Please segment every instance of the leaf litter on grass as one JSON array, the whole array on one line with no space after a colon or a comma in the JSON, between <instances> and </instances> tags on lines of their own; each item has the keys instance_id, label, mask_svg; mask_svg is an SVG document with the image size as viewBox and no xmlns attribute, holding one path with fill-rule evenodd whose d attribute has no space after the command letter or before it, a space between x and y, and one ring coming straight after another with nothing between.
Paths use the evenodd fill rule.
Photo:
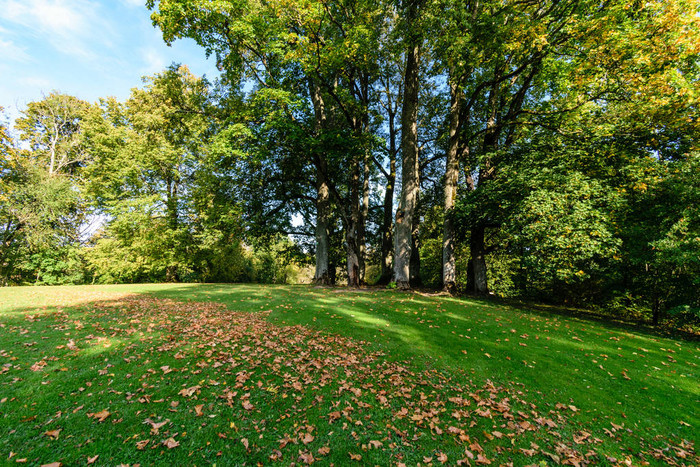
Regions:
<instances>
[{"instance_id":1,"label":"leaf litter on grass","mask_svg":"<svg viewBox=\"0 0 700 467\"><path fill-rule=\"evenodd\" d=\"M75 353L93 346L109 347L111 341L127 336L136 339L130 346L138 354L124 358L125 361L141 360L150 366L141 379L145 382L134 392L124 392L127 404L150 405L152 402L165 402L172 415L186 409L191 416L192 427L177 426L151 409L137 410L138 420L126 420L135 425L145 425L143 432L121 443L135 451L188 449L190 455L202 447L193 445L183 429L194 429L194 425L224 412L234 413L229 431L212 436L223 442L228 439L237 440L244 456L265 461L299 462L306 464L333 458L336 462L390 460L395 464L512 465L514 459L544 460L566 465L644 463L646 459L681 465L696 458L692 443L636 453L623 459L607 458L595 449L603 441L590 432L571 429L576 409L569 403L541 410L528 396L525 389L516 385L507 387L490 382L476 387L464 376L432 370L414 371L410 362L390 362L383 353L370 350L366 342L326 334L301 326L277 326L266 319L270 311L254 313L234 312L217 303L177 302L169 299L127 297L90 305L83 309L80 321L72 320L64 312L50 315L61 329L89 327L90 333L81 338L71 338L65 348ZM95 423L105 423L114 414L105 408L86 413ZM182 384L178 393L166 392L167 384ZM166 356L179 364L163 365L157 358ZM52 359L46 357L35 371L41 371ZM611 436L624 436L624 431L612 427ZM111 367L99 370L100 376L110 376Z\"/></svg>"}]
</instances>

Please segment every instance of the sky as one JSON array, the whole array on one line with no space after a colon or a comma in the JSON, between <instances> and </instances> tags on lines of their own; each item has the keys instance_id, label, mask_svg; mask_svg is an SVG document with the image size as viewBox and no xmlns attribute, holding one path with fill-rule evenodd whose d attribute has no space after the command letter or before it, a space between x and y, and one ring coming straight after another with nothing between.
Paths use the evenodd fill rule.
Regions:
<instances>
[{"instance_id":1,"label":"sky","mask_svg":"<svg viewBox=\"0 0 700 467\"><path fill-rule=\"evenodd\" d=\"M214 58L206 60L204 50L191 40L178 40L170 48L166 45L159 30L153 26L144 0L0 0L0 105L12 122L28 102L39 100L54 90L92 102L101 97L113 96L120 100L126 99L131 89L142 85L141 77L159 72L174 62L187 65L195 75L204 75L213 80L217 75Z\"/></svg>"}]
</instances>

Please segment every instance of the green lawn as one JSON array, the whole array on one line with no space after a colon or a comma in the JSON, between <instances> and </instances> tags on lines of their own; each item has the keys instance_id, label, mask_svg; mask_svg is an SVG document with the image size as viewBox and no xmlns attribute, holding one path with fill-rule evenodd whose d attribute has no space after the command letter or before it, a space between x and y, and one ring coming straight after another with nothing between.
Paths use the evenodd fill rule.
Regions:
<instances>
[{"instance_id":1,"label":"green lawn","mask_svg":"<svg viewBox=\"0 0 700 467\"><path fill-rule=\"evenodd\" d=\"M306 463L388 465L566 464L697 465L698 400L700 395L698 340L675 340L620 326L486 302L381 290L359 291L294 286L170 284L165 285L3 288L0 292L0 457L6 463L85 465L149 464L238 465Z\"/></svg>"}]
</instances>

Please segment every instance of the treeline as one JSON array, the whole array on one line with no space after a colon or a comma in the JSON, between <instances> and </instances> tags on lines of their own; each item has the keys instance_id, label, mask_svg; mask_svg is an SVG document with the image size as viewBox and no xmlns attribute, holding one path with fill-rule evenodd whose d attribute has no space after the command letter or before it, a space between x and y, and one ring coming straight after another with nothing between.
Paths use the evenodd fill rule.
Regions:
<instances>
[{"instance_id":1,"label":"treeline","mask_svg":"<svg viewBox=\"0 0 700 467\"><path fill-rule=\"evenodd\" d=\"M111 98L92 104L55 92L29 105L15 124L18 141L13 142L5 126L3 132L0 222L1 226L0 281L5 284L125 283L175 281L248 282L284 283L295 280L298 249L288 238L271 234L262 239L245 235L240 203L239 174L234 170L234 157L216 149L216 136L220 128L214 94L206 81L191 74L186 67L174 66L159 74L145 79L145 88L132 90L130 98L123 103Z\"/></svg>"},{"instance_id":2,"label":"treeline","mask_svg":"<svg viewBox=\"0 0 700 467\"><path fill-rule=\"evenodd\" d=\"M700 156L698 150L700 86L700 19L697 2L681 0L641 2L574 0L411 0L309 0L214 2L206 0L147 0L153 20L167 42L190 37L216 58L222 75L213 85L175 66L150 79L123 104L109 99L93 105L55 94L31 105L16 125L23 145L4 144L3 195L10 201L1 213L7 221L0 266L6 281L22 281L42 268L29 260L40 245L76 246L82 237L74 228L99 213L106 227L90 239L85 260L94 278L105 281L182 280L255 281L254 255L268 254L272 265L313 261L315 283L390 284L403 289L420 286L611 309L657 319L668 313L698 314L700 295ZM76 110L54 145L40 106L57 98Z\"/></svg>"}]
</instances>

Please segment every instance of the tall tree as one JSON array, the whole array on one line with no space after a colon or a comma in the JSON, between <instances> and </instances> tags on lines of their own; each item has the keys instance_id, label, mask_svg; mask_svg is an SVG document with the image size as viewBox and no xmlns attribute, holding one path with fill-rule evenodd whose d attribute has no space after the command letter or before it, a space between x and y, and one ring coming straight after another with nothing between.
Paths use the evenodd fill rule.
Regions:
<instances>
[{"instance_id":1,"label":"tall tree","mask_svg":"<svg viewBox=\"0 0 700 467\"><path fill-rule=\"evenodd\" d=\"M375 161L376 165L383 175L385 180L385 184L382 211L382 222L380 227L381 247L380 267L381 271L378 283L386 285L391 282L393 276L392 261L394 247L393 242L394 195L396 190L397 172L397 161L399 154L399 145L400 127L397 123L402 93L402 81L400 71L402 67L395 59L387 57L379 81L379 103L386 120L385 150L389 165L386 169L381 162Z\"/></svg>"},{"instance_id":2,"label":"tall tree","mask_svg":"<svg viewBox=\"0 0 700 467\"><path fill-rule=\"evenodd\" d=\"M210 123L208 113L210 96L207 82L191 74L186 67L174 65L162 73L146 79L145 89L134 89L125 105L110 99L94 110L85 124L86 139L94 158L94 163L90 166L88 191L106 214L112 218L106 231L127 250L139 251L138 256L151 259L154 274L163 274L162 279L170 281L180 280L191 267L192 251L192 206L191 199L194 181L206 148L207 134Z\"/></svg>"},{"instance_id":3,"label":"tall tree","mask_svg":"<svg viewBox=\"0 0 700 467\"><path fill-rule=\"evenodd\" d=\"M396 230L394 262L394 278L398 288L403 289L410 289L410 262L413 242L414 218L417 205L420 184L419 174L418 118L420 75L420 57L423 39L419 23L422 5L423 1L413 0L404 5L405 10L404 37L405 60L403 98L401 116L402 189L400 201L395 220Z\"/></svg>"},{"instance_id":4,"label":"tall tree","mask_svg":"<svg viewBox=\"0 0 700 467\"><path fill-rule=\"evenodd\" d=\"M2 196L8 200L2 213L4 228L1 258L3 280L17 282L31 279L37 282L58 283L62 281L61 275L72 276L74 271L66 270L67 256L72 256L70 268L76 267L75 250L81 241L81 235L88 213L80 195L81 167L88 161L81 145L81 123L89 104L74 97L54 92L39 101L29 103L15 123L21 144L17 149L8 141L7 131L3 128L3 138Z\"/></svg>"},{"instance_id":5,"label":"tall tree","mask_svg":"<svg viewBox=\"0 0 700 467\"><path fill-rule=\"evenodd\" d=\"M0 107L0 143L0 267L0 285L7 285L9 272L12 268L14 253L12 247L14 241L19 231L20 225L10 209L10 202L12 198L16 179L18 175L16 165L15 146L4 117L4 109Z\"/></svg>"},{"instance_id":6,"label":"tall tree","mask_svg":"<svg viewBox=\"0 0 700 467\"><path fill-rule=\"evenodd\" d=\"M22 140L29 144L31 157L37 159L38 163L48 171L49 175L53 175L61 173L71 173L86 161L86 154L80 143L80 120L88 104L83 101L68 95L53 92L41 100L29 103L15 124Z\"/></svg>"},{"instance_id":7,"label":"tall tree","mask_svg":"<svg viewBox=\"0 0 700 467\"><path fill-rule=\"evenodd\" d=\"M360 282L360 269L362 220L362 175L367 158L368 144L370 92L372 68L375 64L373 44L377 34L373 25L381 15L376 2L307 2L214 4L203 1L188 1L189 9L183 10L179 2L169 0L149 1L148 6L157 10L152 17L163 31L166 42L181 37L191 37L216 56L231 85L240 86L242 77L247 77L257 88L303 95L310 101L316 117L315 132L321 141L334 134L331 140L345 146L345 159L332 161L323 151L307 151L316 170L317 212L316 233L321 245L317 259L317 281L324 282L326 230L323 225L326 221L328 207L327 196L335 200L344 226L347 257L348 284L358 286ZM300 121L290 114L290 120Z\"/></svg>"}]
</instances>

